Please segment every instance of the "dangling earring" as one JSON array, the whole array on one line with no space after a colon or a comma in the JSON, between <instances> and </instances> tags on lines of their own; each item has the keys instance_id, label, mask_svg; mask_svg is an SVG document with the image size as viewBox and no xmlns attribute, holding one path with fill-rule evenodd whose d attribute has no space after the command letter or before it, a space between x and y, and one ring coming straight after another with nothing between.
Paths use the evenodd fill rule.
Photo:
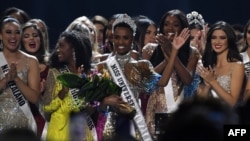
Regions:
<instances>
[{"instance_id":1,"label":"dangling earring","mask_svg":"<svg viewBox=\"0 0 250 141\"><path fill-rule=\"evenodd\" d=\"M76 61L75 52L76 51L73 51L72 56L73 56L73 60Z\"/></svg>"}]
</instances>

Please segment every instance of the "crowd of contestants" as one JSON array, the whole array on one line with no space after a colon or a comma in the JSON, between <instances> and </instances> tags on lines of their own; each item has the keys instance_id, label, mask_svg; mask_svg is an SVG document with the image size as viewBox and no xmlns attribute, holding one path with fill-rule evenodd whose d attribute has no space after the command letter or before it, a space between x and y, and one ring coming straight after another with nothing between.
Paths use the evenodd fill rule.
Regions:
<instances>
[{"instance_id":1,"label":"crowd of contestants","mask_svg":"<svg viewBox=\"0 0 250 141\"><path fill-rule=\"evenodd\" d=\"M70 141L75 141L148 140L223 140L223 125L242 124L250 124L250 118L249 100L250 96L250 45L250 20L244 25L237 24L233 25L224 20L211 23L197 11L186 13L178 9L169 10L163 15L158 24L145 15L139 15L132 17L126 14L120 13L115 14L108 18L98 15L92 17L82 16L75 19L60 34L55 46L51 46L49 40L49 28L42 19L30 17L24 10L15 7L11 7L2 12L0 26L0 62L1 67L0 74L0 140L23 140ZM133 118L124 115L128 114L118 110L122 104L131 103L124 95L119 96L115 94L106 97L96 105L89 105L84 108L78 104L74 104L73 89L65 87L56 79L58 75L67 72L79 75L90 75L94 72L105 73L112 62L117 62L126 82L132 98L135 104L131 105L136 111L138 115ZM144 74L150 74L160 76L157 80L144 81L150 77ZM116 79L110 72L111 80ZM141 115L140 122L136 117ZM154 84L153 90L148 88ZM142 130L141 125L147 127ZM88 126L93 122L93 127Z\"/></svg>"}]
</instances>

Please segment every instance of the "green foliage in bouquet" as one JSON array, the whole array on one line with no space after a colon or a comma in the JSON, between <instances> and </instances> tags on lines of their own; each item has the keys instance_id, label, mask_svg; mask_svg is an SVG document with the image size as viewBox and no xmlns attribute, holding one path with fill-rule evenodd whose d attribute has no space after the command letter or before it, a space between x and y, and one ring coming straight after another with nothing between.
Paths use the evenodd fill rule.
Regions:
<instances>
[{"instance_id":1,"label":"green foliage in bouquet","mask_svg":"<svg viewBox=\"0 0 250 141\"><path fill-rule=\"evenodd\" d=\"M80 89L79 94L79 98L84 98L86 102L101 101L106 97L114 94L119 95L120 95L122 90L121 87L120 87L108 78L102 76L97 74L93 74L89 76L79 77L78 75L71 73L66 73L59 75L57 78L63 85L69 88L78 88Z\"/></svg>"}]
</instances>

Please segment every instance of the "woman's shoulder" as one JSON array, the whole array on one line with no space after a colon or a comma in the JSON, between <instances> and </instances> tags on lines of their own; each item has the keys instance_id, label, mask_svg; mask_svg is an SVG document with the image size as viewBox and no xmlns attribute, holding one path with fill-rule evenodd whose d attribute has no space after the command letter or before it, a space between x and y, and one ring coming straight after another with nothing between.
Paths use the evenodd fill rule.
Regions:
<instances>
[{"instance_id":1,"label":"woman's shoulder","mask_svg":"<svg viewBox=\"0 0 250 141\"><path fill-rule=\"evenodd\" d=\"M241 61L237 61L232 63L233 65L244 66L244 63Z\"/></svg>"},{"instance_id":2,"label":"woman's shoulder","mask_svg":"<svg viewBox=\"0 0 250 141\"><path fill-rule=\"evenodd\" d=\"M37 58L33 55L31 55L22 51L20 51L22 56L21 58L24 58L25 63L28 68L33 70L38 69L39 71L39 62Z\"/></svg>"},{"instance_id":3,"label":"woman's shoulder","mask_svg":"<svg viewBox=\"0 0 250 141\"><path fill-rule=\"evenodd\" d=\"M244 63L241 61L238 61L230 63L233 64L231 66L233 71L234 69L235 71L235 72L239 73L239 70L243 70L243 72L245 68L244 67Z\"/></svg>"},{"instance_id":4,"label":"woman's shoulder","mask_svg":"<svg viewBox=\"0 0 250 141\"><path fill-rule=\"evenodd\" d=\"M38 61L38 59L33 55L31 55L25 52L21 51L20 51L23 56L31 61L39 62Z\"/></svg>"}]
</instances>

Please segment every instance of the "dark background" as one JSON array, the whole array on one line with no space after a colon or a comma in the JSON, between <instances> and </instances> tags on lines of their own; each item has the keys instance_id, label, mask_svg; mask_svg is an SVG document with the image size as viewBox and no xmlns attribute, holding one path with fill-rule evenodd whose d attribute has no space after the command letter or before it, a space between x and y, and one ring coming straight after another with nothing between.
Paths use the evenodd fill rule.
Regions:
<instances>
[{"instance_id":1,"label":"dark background","mask_svg":"<svg viewBox=\"0 0 250 141\"><path fill-rule=\"evenodd\" d=\"M231 24L240 24L244 25L250 17L250 0L184 0L1 0L0 5L0 12L3 12L6 8L14 6L24 10L29 14L31 18L39 18L45 21L48 26L49 30L50 40L50 45L52 49L59 35L67 26L71 21L80 16L84 15L90 18L95 15L102 15L108 19L111 15L118 13L126 13L131 16L146 15L157 23L159 22L162 15L169 10L174 9L179 9L186 13L188 13L194 10L202 14L206 22L213 23L219 20L223 20Z\"/></svg>"}]
</instances>

